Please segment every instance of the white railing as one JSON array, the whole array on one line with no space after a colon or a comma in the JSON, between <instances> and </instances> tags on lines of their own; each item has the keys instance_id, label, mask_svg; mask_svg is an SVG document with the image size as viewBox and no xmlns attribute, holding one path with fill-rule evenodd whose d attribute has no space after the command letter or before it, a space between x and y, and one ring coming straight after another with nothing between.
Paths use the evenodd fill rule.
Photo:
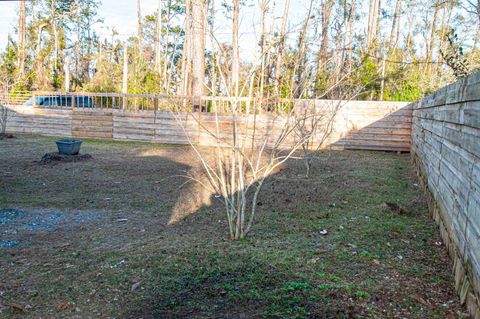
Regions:
<instances>
[{"instance_id":1,"label":"white railing","mask_svg":"<svg viewBox=\"0 0 480 319\"><path fill-rule=\"evenodd\" d=\"M34 92L23 91L21 92L12 92L8 94L4 93L0 93L0 104L11 105L21 105L25 103L32 97L33 93Z\"/></svg>"},{"instance_id":2,"label":"white railing","mask_svg":"<svg viewBox=\"0 0 480 319\"><path fill-rule=\"evenodd\" d=\"M190 112L221 113L230 113L234 107L238 113L250 114L268 112L284 112L289 110L298 103L305 105L314 105L316 100L284 99L262 98L204 96L198 97L171 95L102 93L80 92L50 92L38 91L36 92L25 92L21 94L10 95L8 103L12 105L26 105L41 108L57 108L61 109L78 108L115 109L129 111L137 111L148 110L152 111L161 110L170 110Z\"/></svg>"}]
</instances>

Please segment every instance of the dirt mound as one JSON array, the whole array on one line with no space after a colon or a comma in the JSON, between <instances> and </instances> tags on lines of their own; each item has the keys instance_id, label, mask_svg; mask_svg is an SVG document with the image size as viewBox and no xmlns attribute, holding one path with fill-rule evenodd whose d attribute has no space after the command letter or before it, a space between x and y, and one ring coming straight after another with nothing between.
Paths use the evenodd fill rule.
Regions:
<instances>
[{"instance_id":1,"label":"dirt mound","mask_svg":"<svg viewBox=\"0 0 480 319\"><path fill-rule=\"evenodd\" d=\"M14 138L14 135L13 134L5 133L0 133L0 140L5 139L9 139Z\"/></svg>"},{"instance_id":2,"label":"dirt mound","mask_svg":"<svg viewBox=\"0 0 480 319\"><path fill-rule=\"evenodd\" d=\"M54 164L60 163L63 162L76 162L93 159L92 155L87 154L67 155L60 154L57 152L53 152L55 153L46 153L38 163L39 165Z\"/></svg>"},{"instance_id":3,"label":"dirt mound","mask_svg":"<svg viewBox=\"0 0 480 319\"><path fill-rule=\"evenodd\" d=\"M386 203L382 203L381 206L382 210L387 211L385 212L390 212L394 214L401 215L406 215L409 213L397 204L389 202L384 202Z\"/></svg>"}]
</instances>

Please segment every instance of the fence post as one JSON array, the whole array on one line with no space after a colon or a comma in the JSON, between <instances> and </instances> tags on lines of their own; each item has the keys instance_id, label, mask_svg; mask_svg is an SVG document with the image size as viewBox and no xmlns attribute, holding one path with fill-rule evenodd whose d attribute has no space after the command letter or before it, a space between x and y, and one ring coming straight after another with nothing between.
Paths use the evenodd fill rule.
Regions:
<instances>
[{"instance_id":1,"label":"fence post","mask_svg":"<svg viewBox=\"0 0 480 319\"><path fill-rule=\"evenodd\" d=\"M159 99L159 98L154 96L153 98L154 104L154 110L156 113L158 109Z\"/></svg>"}]
</instances>

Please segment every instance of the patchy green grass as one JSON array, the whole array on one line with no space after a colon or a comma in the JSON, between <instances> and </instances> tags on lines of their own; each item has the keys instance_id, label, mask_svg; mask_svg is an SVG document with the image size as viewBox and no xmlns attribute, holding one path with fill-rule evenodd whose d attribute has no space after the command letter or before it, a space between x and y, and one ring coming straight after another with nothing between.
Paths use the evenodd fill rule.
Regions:
<instances>
[{"instance_id":1,"label":"patchy green grass","mask_svg":"<svg viewBox=\"0 0 480 319\"><path fill-rule=\"evenodd\" d=\"M223 208L217 204L201 208L194 214L174 224L168 224L183 181L179 176L196 164L194 154L186 147L123 142L85 141L83 151L95 157L90 161L41 166L36 163L44 153L56 150L52 138L21 136L0 142L0 209L17 208L47 216L53 211L65 215L65 221L48 230L30 231L0 225L0 240L14 239L20 241L18 246L0 249L0 317L11 318L379 318L462 318L465 314L454 293L449 261L443 248L434 244L440 239L412 170L408 155L377 152L335 152L318 160L308 180L302 177L303 164L293 161L269 179L259 201L259 215L250 237L236 242L228 240ZM94 212L97 219L71 222L80 212ZM402 207L402 215L385 209L386 202Z\"/></svg>"}]
</instances>

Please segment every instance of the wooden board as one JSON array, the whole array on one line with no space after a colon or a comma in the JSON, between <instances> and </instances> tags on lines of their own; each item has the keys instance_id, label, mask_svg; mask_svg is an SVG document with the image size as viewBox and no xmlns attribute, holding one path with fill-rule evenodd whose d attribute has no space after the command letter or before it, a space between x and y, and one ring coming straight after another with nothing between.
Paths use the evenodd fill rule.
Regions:
<instances>
[{"instance_id":1,"label":"wooden board","mask_svg":"<svg viewBox=\"0 0 480 319\"><path fill-rule=\"evenodd\" d=\"M182 113L176 114L166 111L129 111L101 109L43 109L22 108L14 110L9 121L10 130L16 132L28 132L46 135L56 134L81 138L97 138L187 144L191 142L203 145L216 145L216 138L211 135L217 135L217 124L220 130L218 137L227 142L233 141L231 134L233 127L232 118L230 114L192 113ZM400 150L405 151L409 149L412 123L412 106L404 103L361 101L351 101L342 106L336 115L333 130L324 146L333 145L348 149L374 149L392 151ZM281 132L285 121L282 117L265 114L251 115L240 114L237 123L240 139L249 141L255 132L255 143L273 143ZM314 105L320 110L330 112L340 101L305 101L306 105ZM290 147L295 144L298 138L293 134L285 142L283 147ZM435 132L435 127L431 119L420 119ZM318 136L322 136L321 129Z\"/></svg>"},{"instance_id":2,"label":"wooden board","mask_svg":"<svg viewBox=\"0 0 480 319\"><path fill-rule=\"evenodd\" d=\"M459 293L466 297L466 302L472 318L480 318L480 161L480 73L475 73L470 76L443 88L413 104L412 133L412 156L418 173L430 196L430 207L433 207L433 215L440 228L441 235L455 264L455 283Z\"/></svg>"}]
</instances>

